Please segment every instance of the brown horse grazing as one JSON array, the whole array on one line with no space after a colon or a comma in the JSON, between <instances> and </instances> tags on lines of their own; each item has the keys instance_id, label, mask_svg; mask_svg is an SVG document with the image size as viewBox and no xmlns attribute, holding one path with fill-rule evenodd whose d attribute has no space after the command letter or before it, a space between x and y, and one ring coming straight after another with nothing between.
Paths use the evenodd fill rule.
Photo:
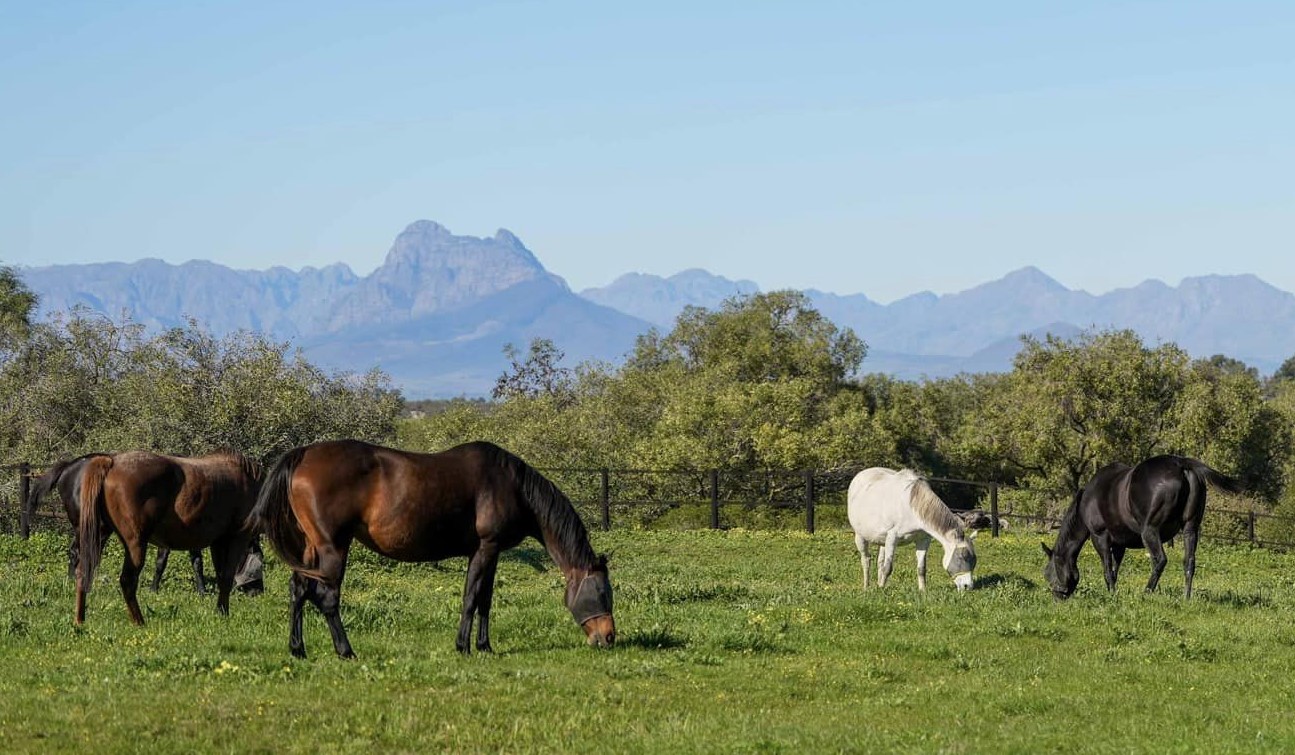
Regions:
<instances>
[{"instance_id":1,"label":"brown horse grazing","mask_svg":"<svg viewBox=\"0 0 1295 755\"><path fill-rule=\"evenodd\" d=\"M74 459L59 461L49 467L42 476L33 481L28 502L28 510L34 512L42 499L54 490L58 491L68 520L72 528L72 535L68 553L68 573L71 580L76 578L80 540L78 527L80 507L79 498L82 476L87 462L92 458L111 456L105 453L90 453ZM201 551L193 550L188 553L194 570L196 591L200 594L205 594L205 581L203 573ZM154 592L158 591L169 557L169 550L163 548L158 550L155 561L155 572L151 588Z\"/></svg>"},{"instance_id":2,"label":"brown horse grazing","mask_svg":"<svg viewBox=\"0 0 1295 755\"><path fill-rule=\"evenodd\" d=\"M148 542L170 549L192 550L210 547L218 585L217 608L226 615L234 574L248 550L254 535L241 526L254 504L259 487L260 468L236 452L224 451L193 458L167 456L141 451L89 458L84 471L80 497L82 508L79 526L81 545L77 584L75 620L79 626L85 619L85 595L91 584L109 531L116 531L126 550L120 582L131 620L136 624L145 623L137 599L138 580Z\"/></svg>"},{"instance_id":3,"label":"brown horse grazing","mask_svg":"<svg viewBox=\"0 0 1295 755\"><path fill-rule=\"evenodd\" d=\"M291 581L290 652L303 658L302 607L307 599L325 616L338 656L354 657L339 614L340 592L352 538L386 557L409 562L434 561L457 556L470 557L456 647L466 655L474 617L479 617L476 648L489 653L489 620L497 562L501 551L515 547L528 535L540 541L566 577L565 603L592 646L609 647L615 642L611 587L605 557L594 555L585 526L567 498L555 485L516 456L488 442L467 443L436 454L410 453L352 440L317 443L287 452L270 471L248 523L260 526L279 555L294 571Z\"/></svg>"}]
</instances>

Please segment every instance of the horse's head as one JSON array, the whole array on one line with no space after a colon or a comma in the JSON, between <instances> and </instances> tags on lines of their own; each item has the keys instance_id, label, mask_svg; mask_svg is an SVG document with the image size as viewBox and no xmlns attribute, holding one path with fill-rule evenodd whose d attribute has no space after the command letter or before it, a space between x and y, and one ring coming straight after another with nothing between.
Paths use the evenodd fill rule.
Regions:
<instances>
[{"instance_id":1,"label":"horse's head","mask_svg":"<svg viewBox=\"0 0 1295 755\"><path fill-rule=\"evenodd\" d=\"M612 613L613 607L612 590L605 556L600 556L591 568L571 570L567 580L566 604L576 622L583 628L590 646L611 648L615 641L615 625Z\"/></svg>"},{"instance_id":2,"label":"horse's head","mask_svg":"<svg viewBox=\"0 0 1295 755\"><path fill-rule=\"evenodd\" d=\"M1044 570L1044 575L1049 584L1055 598L1062 600L1069 598L1075 590L1079 581L1079 575L1077 560L1071 560L1061 557L1056 550L1052 549L1041 543L1041 547L1048 560Z\"/></svg>"},{"instance_id":3,"label":"horse's head","mask_svg":"<svg viewBox=\"0 0 1295 755\"><path fill-rule=\"evenodd\" d=\"M975 535L974 530L970 536L961 535L954 541L954 545L944 550L943 566L953 579L957 590L961 591L974 588L974 571L977 560L973 542Z\"/></svg>"}]
</instances>

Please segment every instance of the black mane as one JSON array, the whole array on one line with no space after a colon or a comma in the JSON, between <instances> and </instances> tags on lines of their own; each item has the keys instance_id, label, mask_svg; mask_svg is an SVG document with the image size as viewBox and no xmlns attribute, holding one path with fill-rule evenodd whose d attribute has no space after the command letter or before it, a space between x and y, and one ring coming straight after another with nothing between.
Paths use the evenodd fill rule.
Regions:
<instances>
[{"instance_id":1,"label":"black mane","mask_svg":"<svg viewBox=\"0 0 1295 755\"><path fill-rule=\"evenodd\" d=\"M518 482L522 498L536 516L542 530L556 541L556 545L573 566L584 569L594 568L598 559L589 541L588 530L567 496L553 483L538 471L515 455L493 444L484 442L479 444L489 463L503 467L511 472Z\"/></svg>"}]
</instances>

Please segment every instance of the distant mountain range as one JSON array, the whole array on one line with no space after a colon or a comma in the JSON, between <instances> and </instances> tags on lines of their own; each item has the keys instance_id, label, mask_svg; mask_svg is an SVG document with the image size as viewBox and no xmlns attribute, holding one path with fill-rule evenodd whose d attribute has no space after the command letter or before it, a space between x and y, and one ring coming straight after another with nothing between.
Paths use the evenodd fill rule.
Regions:
<instances>
[{"instance_id":1,"label":"distant mountain range","mask_svg":"<svg viewBox=\"0 0 1295 755\"><path fill-rule=\"evenodd\" d=\"M502 347L510 342L523 349L534 336L552 338L572 364L587 358L618 362L649 327L667 330L686 305L714 308L727 298L759 291L752 281L734 281L696 269L665 278L633 272L605 286L573 293L561 278L548 272L516 236L502 229L489 239L455 235L435 222L413 222L396 239L380 268L361 278L343 264L294 271L280 267L262 271L236 270L201 260L173 266L160 260L25 268L20 273L40 298L43 314L81 305L113 315L124 311L151 328L176 326L192 316L220 335L243 327L294 341L313 361L330 368L362 371L378 365L388 372L411 398L486 394L506 365ZM926 291L883 306L861 294L843 295L811 290L806 293L825 316L856 331L871 347L863 369L912 378L1009 369L1023 333L1070 336L1087 327L1128 327L1150 342L1174 341L1198 357L1222 352L1269 373L1295 352L1295 297L1249 275L1188 278L1175 288L1155 280L1098 296L1068 289L1031 266L963 292L939 296Z\"/></svg>"}]
</instances>

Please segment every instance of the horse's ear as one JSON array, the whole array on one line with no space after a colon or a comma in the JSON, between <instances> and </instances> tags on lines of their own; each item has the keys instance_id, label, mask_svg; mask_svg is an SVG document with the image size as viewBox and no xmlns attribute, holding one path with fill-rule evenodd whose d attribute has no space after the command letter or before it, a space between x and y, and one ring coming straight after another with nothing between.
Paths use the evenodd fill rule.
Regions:
<instances>
[{"instance_id":1,"label":"horse's ear","mask_svg":"<svg viewBox=\"0 0 1295 755\"><path fill-rule=\"evenodd\" d=\"M1053 553L1051 549L1048 548L1045 544L1041 542L1040 545L1043 552L1048 558L1051 558Z\"/></svg>"},{"instance_id":2,"label":"horse's ear","mask_svg":"<svg viewBox=\"0 0 1295 755\"><path fill-rule=\"evenodd\" d=\"M606 553L598 554L597 561L598 566L604 569L607 569L608 562L611 556L610 552Z\"/></svg>"}]
</instances>

